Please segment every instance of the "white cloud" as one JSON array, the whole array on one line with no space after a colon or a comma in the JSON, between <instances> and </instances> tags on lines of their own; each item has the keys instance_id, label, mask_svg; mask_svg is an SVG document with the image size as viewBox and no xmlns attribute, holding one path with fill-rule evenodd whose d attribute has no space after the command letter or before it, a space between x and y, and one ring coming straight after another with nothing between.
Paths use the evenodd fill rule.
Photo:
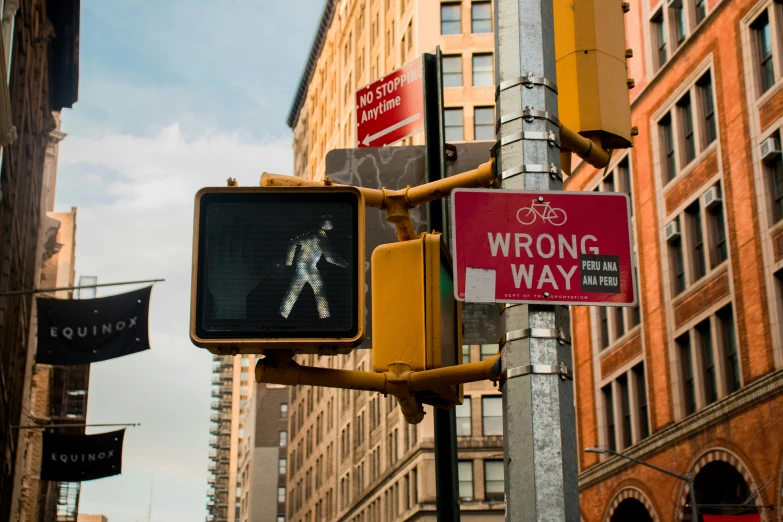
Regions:
<instances>
[{"instance_id":1,"label":"white cloud","mask_svg":"<svg viewBox=\"0 0 783 522\"><path fill-rule=\"evenodd\" d=\"M263 171L291 173L290 137L255 142L236 134L210 132L194 138L185 137L178 124L173 124L146 136L93 131L91 136L69 136L61 143L57 201L59 209L77 206L77 273L99 276L99 283L163 277L167 282L154 286L150 314L150 327L152 351L92 365L88 419L89 423L141 422L141 426L127 431L122 476L83 484L81 510L85 512L103 512L113 522L131 522L139 519L146 507L150 476L155 475L155 499L166 499L160 510L153 510L153 520L188 521L203 518L206 504L211 355L191 344L188 338L193 210L195 192L205 186L224 186L227 177L236 177L242 185L256 185ZM99 295L121 292L128 288L99 290Z\"/></svg>"}]
</instances>

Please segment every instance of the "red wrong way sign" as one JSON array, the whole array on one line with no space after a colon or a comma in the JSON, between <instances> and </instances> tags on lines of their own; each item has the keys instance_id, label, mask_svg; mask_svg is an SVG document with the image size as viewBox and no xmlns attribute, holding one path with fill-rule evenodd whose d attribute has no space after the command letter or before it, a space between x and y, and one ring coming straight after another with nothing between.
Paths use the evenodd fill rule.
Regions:
<instances>
[{"instance_id":1,"label":"red wrong way sign","mask_svg":"<svg viewBox=\"0 0 783 522\"><path fill-rule=\"evenodd\" d=\"M422 131L424 126L423 60L420 58L363 87L356 92L356 114L358 147L376 147L388 145Z\"/></svg>"},{"instance_id":2,"label":"red wrong way sign","mask_svg":"<svg viewBox=\"0 0 783 522\"><path fill-rule=\"evenodd\" d=\"M456 279L455 296L459 301L493 303L535 303L618 306L635 305L637 301L630 226L630 202L627 194L584 192L529 192L476 189L456 189L452 194L452 245Z\"/></svg>"}]
</instances>

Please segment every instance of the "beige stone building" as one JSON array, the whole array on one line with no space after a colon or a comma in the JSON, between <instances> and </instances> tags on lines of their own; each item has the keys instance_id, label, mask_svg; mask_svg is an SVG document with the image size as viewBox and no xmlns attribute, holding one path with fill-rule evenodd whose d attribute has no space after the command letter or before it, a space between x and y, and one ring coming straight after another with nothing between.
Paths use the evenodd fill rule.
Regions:
<instances>
[{"instance_id":1,"label":"beige stone building","mask_svg":"<svg viewBox=\"0 0 783 522\"><path fill-rule=\"evenodd\" d=\"M316 180L324 177L324 157L332 149L357 146L354 93L359 88L440 45L444 58L444 87L446 138L449 142L494 138L494 96L492 3L488 1L439 2L432 0L327 0L287 122L294 131L295 175ZM433 415L430 406L421 425L406 424L394 399L375 393L296 386L291 393L290 404L287 518L290 522L436 520L436 506ZM465 385L465 403L457 409L460 496L463 521L501 520L503 513L502 421L499 391L488 382ZM336 368L367 370L371 367L370 351L358 349L351 354L331 357L301 356L300 363ZM463 361L477 361L497 352L497 345L463 346ZM423 144L422 134L406 139L405 144Z\"/></svg>"}]
</instances>

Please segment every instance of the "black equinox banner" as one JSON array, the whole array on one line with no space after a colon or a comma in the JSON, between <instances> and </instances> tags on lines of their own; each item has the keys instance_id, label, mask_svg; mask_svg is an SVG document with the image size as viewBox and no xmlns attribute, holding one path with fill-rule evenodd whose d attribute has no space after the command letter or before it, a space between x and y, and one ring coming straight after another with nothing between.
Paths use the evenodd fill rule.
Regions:
<instances>
[{"instance_id":1,"label":"black equinox banner","mask_svg":"<svg viewBox=\"0 0 783 522\"><path fill-rule=\"evenodd\" d=\"M67 365L84 364L116 358L149 349L148 318L151 286L131 292L102 298L75 300L65 300L46 298L37 298L38 329L38 346L35 362L42 364Z\"/></svg>"},{"instance_id":2,"label":"black equinox banner","mask_svg":"<svg viewBox=\"0 0 783 522\"><path fill-rule=\"evenodd\" d=\"M65 435L43 432L43 458L40 476L42 480L69 482L77 482L97 479L120 474L122 462L122 448L125 429L107 433L91 435Z\"/></svg>"}]
</instances>

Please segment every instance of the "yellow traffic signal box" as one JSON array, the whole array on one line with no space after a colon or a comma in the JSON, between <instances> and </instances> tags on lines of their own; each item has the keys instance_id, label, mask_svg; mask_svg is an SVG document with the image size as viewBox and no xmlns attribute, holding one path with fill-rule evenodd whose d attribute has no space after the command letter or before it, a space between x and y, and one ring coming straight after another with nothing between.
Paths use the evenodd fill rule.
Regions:
<instances>
[{"instance_id":1,"label":"yellow traffic signal box","mask_svg":"<svg viewBox=\"0 0 783 522\"><path fill-rule=\"evenodd\" d=\"M627 75L623 0L554 0L555 44L558 97L558 116L563 125L599 143L605 150L631 147L631 116L629 96L629 81Z\"/></svg>"},{"instance_id":2,"label":"yellow traffic signal box","mask_svg":"<svg viewBox=\"0 0 783 522\"><path fill-rule=\"evenodd\" d=\"M346 353L362 341L364 329L364 198L358 188L345 186L324 187L229 187L205 188L197 193L195 204L190 336L193 343L219 354L254 353L282 350L304 353Z\"/></svg>"},{"instance_id":3,"label":"yellow traffic signal box","mask_svg":"<svg viewBox=\"0 0 783 522\"><path fill-rule=\"evenodd\" d=\"M441 234L423 234L417 239L379 246L372 254L372 309L373 330L372 361L375 372L386 372L390 366L401 363L412 371L421 371L459 364L461 345L461 304L454 299L451 260L447 250L441 246ZM417 393L417 397L424 403L447 407L462 403L462 385L442 387Z\"/></svg>"}]
</instances>

